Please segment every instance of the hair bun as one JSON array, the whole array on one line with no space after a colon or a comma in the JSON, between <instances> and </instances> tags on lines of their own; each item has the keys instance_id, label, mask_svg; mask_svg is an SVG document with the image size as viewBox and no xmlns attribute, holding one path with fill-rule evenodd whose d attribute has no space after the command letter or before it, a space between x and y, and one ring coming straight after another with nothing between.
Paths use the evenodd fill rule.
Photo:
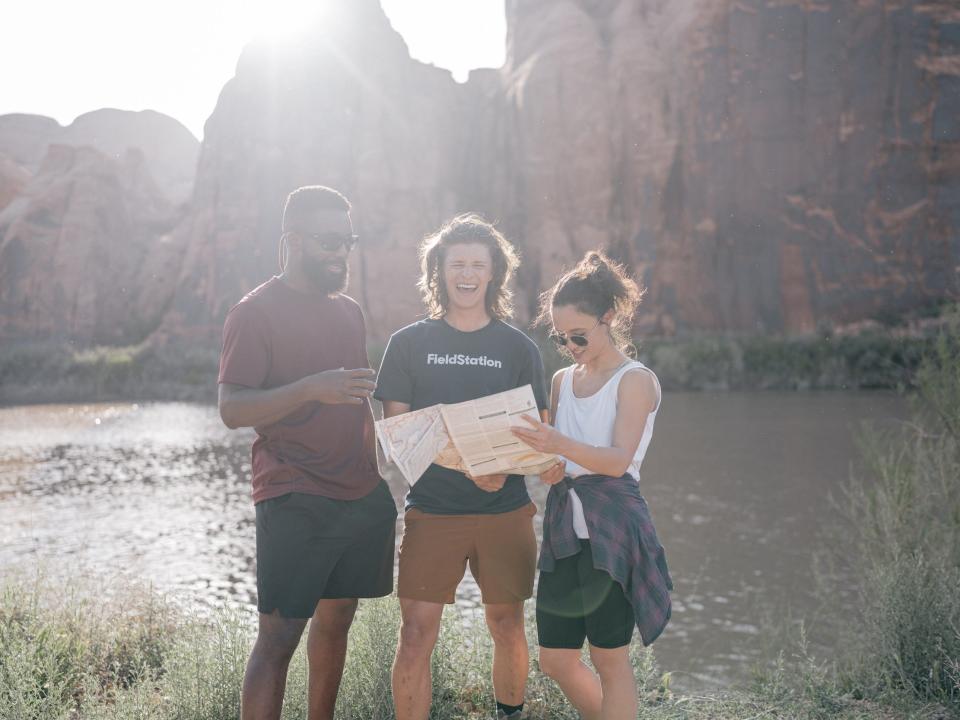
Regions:
<instances>
[{"instance_id":1,"label":"hair bun","mask_svg":"<svg viewBox=\"0 0 960 720\"><path fill-rule=\"evenodd\" d=\"M585 281L599 283L605 283L616 273L608 258L601 252L594 250L588 252L581 261L576 269L578 273Z\"/></svg>"},{"instance_id":2,"label":"hair bun","mask_svg":"<svg viewBox=\"0 0 960 720\"><path fill-rule=\"evenodd\" d=\"M630 347L633 316L644 292L632 278L624 265L610 258L601 250L591 250L585 254L573 269L562 276L553 287L541 295L538 323L549 323L551 308L562 305L571 305L581 312L600 318L610 311L614 310L614 320L608 324L615 341L622 347Z\"/></svg>"}]
</instances>

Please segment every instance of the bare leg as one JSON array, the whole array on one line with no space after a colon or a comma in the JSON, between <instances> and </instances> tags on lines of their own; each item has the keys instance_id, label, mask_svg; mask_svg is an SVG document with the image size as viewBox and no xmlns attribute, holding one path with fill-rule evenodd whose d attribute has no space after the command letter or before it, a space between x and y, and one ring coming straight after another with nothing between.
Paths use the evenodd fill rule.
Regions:
<instances>
[{"instance_id":1,"label":"bare leg","mask_svg":"<svg viewBox=\"0 0 960 720\"><path fill-rule=\"evenodd\" d=\"M348 634L357 606L357 599L337 599L333 600L320 600L310 624L307 648L309 670L308 689L308 720L333 720L335 705L345 662Z\"/></svg>"},{"instance_id":2,"label":"bare leg","mask_svg":"<svg viewBox=\"0 0 960 720\"><path fill-rule=\"evenodd\" d=\"M289 663L299 643L306 620L283 618L276 611L272 614L260 614L257 638L246 667L242 690L241 711L242 720L277 720L280 716Z\"/></svg>"},{"instance_id":3,"label":"bare leg","mask_svg":"<svg viewBox=\"0 0 960 720\"><path fill-rule=\"evenodd\" d=\"M489 604L485 605L486 621L494 643L494 654L492 674L496 700L509 705L518 705L523 703L526 684L529 671L529 652L524 627L523 602Z\"/></svg>"},{"instance_id":4,"label":"bare leg","mask_svg":"<svg viewBox=\"0 0 960 720\"><path fill-rule=\"evenodd\" d=\"M599 674L602 691L602 708L600 716L601 720L633 720L637 717L638 703L636 682L629 656L629 646L611 649L604 649L590 646L591 660Z\"/></svg>"},{"instance_id":5,"label":"bare leg","mask_svg":"<svg viewBox=\"0 0 960 720\"><path fill-rule=\"evenodd\" d=\"M600 678L581 661L581 649L560 649L539 647L539 662L542 671L557 682L563 692L585 720L600 720L603 700Z\"/></svg>"},{"instance_id":6,"label":"bare leg","mask_svg":"<svg viewBox=\"0 0 960 720\"><path fill-rule=\"evenodd\" d=\"M432 691L430 660L439 632L444 604L400 598L402 622L392 678L393 694L397 720L426 720L429 713Z\"/></svg>"}]
</instances>

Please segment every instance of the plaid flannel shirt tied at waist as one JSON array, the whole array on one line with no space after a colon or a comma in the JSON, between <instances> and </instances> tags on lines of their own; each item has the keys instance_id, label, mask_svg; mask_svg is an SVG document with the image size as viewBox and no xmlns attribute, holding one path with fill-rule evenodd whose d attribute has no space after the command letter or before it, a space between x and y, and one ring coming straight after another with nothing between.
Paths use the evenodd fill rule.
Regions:
<instances>
[{"instance_id":1,"label":"plaid flannel shirt tied at waist","mask_svg":"<svg viewBox=\"0 0 960 720\"><path fill-rule=\"evenodd\" d=\"M574 479L567 477L551 487L547 499L543 527L543 539L538 567L543 572L553 572L556 561L580 553L581 546L573 527L573 509L568 490L573 486L581 502L588 532L594 567L607 573L620 584L633 609L636 625L645 646L653 643L666 626L671 616L670 592L673 588L666 562L664 549L660 544L645 500L640 494L638 484L629 473L618 478L604 475L584 475Z\"/></svg>"}]
</instances>

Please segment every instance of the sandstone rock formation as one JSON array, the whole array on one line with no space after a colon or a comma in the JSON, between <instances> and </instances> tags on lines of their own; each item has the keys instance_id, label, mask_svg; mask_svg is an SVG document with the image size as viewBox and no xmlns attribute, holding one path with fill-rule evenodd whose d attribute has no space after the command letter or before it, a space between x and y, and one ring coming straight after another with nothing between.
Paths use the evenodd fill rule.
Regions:
<instances>
[{"instance_id":1,"label":"sandstone rock formation","mask_svg":"<svg viewBox=\"0 0 960 720\"><path fill-rule=\"evenodd\" d=\"M422 313L415 287L417 241L457 211L476 210L499 222L526 257L517 286L520 324L530 319L540 290L587 250L601 246L628 264L650 289L636 327L640 333L802 333L916 309L960 296L960 14L953 0L507 0L508 44L504 68L472 72L466 85L455 84L449 73L412 60L375 0L337 0L333 17L279 48L253 44L245 50L207 123L193 191L185 216L169 234L170 208L146 189L132 190L117 153L132 140L110 145L126 118L95 113L63 131L34 116L0 116L0 152L31 173L42 149L60 135L101 147L105 155L58 148L30 184L0 162L0 194L18 195L0 215L0 292L3 327L22 332L70 332L127 342L163 321L155 337L187 338L215 346L225 312L242 294L275 273L281 206L287 191L301 184L320 183L340 188L353 202L361 246L354 259L351 293L364 305L375 342ZM102 286L64 274L97 267L64 261L60 229L94 257L128 235L136 240L111 258L111 277L135 291L132 323L105 308ZM5 286L27 258L43 266L30 285ZM176 175L147 147L146 166L167 184ZM75 310L59 326L50 313L54 304L93 314L83 321Z\"/></svg>"},{"instance_id":2,"label":"sandstone rock formation","mask_svg":"<svg viewBox=\"0 0 960 720\"><path fill-rule=\"evenodd\" d=\"M632 265L650 288L640 329L661 332L806 333L817 327L906 310L957 295L960 227L957 200L960 189L960 14L951 2L852 3L798 0L515 0L507 4L511 30L505 80L518 122L516 141L523 237L541 261L540 274L553 274L559 265L600 243Z\"/></svg>"},{"instance_id":3,"label":"sandstone rock formation","mask_svg":"<svg viewBox=\"0 0 960 720\"><path fill-rule=\"evenodd\" d=\"M197 331L218 339L223 315L245 293L277 271L277 249L282 205L288 191L304 183L335 186L355 202L355 225L362 239L352 267L351 293L365 305L372 336L380 338L414 318L419 309L414 283L417 264L416 247L422 236L457 209L457 181L466 112L463 89L455 84L448 72L411 60L402 38L391 28L376 0L356 0L339 4L340 13L282 49L250 45L239 60L235 77L227 83L206 126L191 213L178 232L186 250L177 297L163 332L174 336Z\"/></svg>"},{"instance_id":4,"label":"sandstone rock formation","mask_svg":"<svg viewBox=\"0 0 960 720\"><path fill-rule=\"evenodd\" d=\"M44 116L18 113L14 114L0 115L0 152L25 169L35 169L44 156L49 145L63 129L54 119Z\"/></svg>"},{"instance_id":5,"label":"sandstone rock formation","mask_svg":"<svg viewBox=\"0 0 960 720\"><path fill-rule=\"evenodd\" d=\"M23 192L31 176L26 170L7 156L0 154L0 212Z\"/></svg>"},{"instance_id":6,"label":"sandstone rock formation","mask_svg":"<svg viewBox=\"0 0 960 720\"><path fill-rule=\"evenodd\" d=\"M136 150L127 151L118 162L91 148L51 145L37 172L17 198L0 213L0 338L27 340L69 339L83 346L99 344L125 344L142 340L156 327L165 309L162 292L149 293L162 278L163 262L168 256L163 239L178 217L146 171L144 157Z\"/></svg>"},{"instance_id":7,"label":"sandstone rock formation","mask_svg":"<svg viewBox=\"0 0 960 720\"><path fill-rule=\"evenodd\" d=\"M0 116L0 153L5 154L28 171L35 171L46 155L47 149L52 143L77 147L89 146L116 160L120 160L130 148L142 153L161 191L174 203L186 202L191 194L200 144L178 120L151 110L135 112L112 109L102 109L79 116L68 126L62 127L53 119L37 115L13 114Z\"/></svg>"},{"instance_id":8,"label":"sandstone rock formation","mask_svg":"<svg viewBox=\"0 0 960 720\"><path fill-rule=\"evenodd\" d=\"M171 300L183 252L169 235L182 213L174 206L187 200L192 190L199 143L179 122L152 110L138 113L106 109L85 114L65 128L48 117L17 114L0 116L0 340L69 340L81 343L127 344L139 342L156 329Z\"/></svg>"},{"instance_id":9,"label":"sandstone rock formation","mask_svg":"<svg viewBox=\"0 0 960 720\"><path fill-rule=\"evenodd\" d=\"M285 191L304 181L337 185L355 200L357 224L366 238L352 288L365 305L377 338L418 315L412 251L418 238L455 210L476 209L499 221L521 246L526 260L518 287L522 321L531 316L539 290L584 251L601 245L629 264L650 289L637 330L661 333L810 333L816 328L910 309L958 295L958 148L956 39L957 14L947 0L890 4L787 0L509 0L507 62L500 71L476 71L465 86L456 86L446 74L411 61L374 2L357 3L338 30L278 57L253 47L246 52L207 126L176 323L219 319L233 300L273 271L279 209Z\"/></svg>"}]
</instances>

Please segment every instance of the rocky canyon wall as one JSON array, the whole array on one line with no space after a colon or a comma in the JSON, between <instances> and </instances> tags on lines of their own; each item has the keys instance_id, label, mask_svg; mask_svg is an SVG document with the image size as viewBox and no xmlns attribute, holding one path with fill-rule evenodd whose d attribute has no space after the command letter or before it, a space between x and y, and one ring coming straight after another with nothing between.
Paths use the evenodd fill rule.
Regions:
<instances>
[{"instance_id":1,"label":"rocky canyon wall","mask_svg":"<svg viewBox=\"0 0 960 720\"><path fill-rule=\"evenodd\" d=\"M352 261L351 292L365 307L372 338L378 342L422 312L415 286L418 241L455 213L474 209L495 220L520 247L525 261L517 285L519 324L530 319L539 291L585 251L600 246L629 265L649 289L636 328L643 334L796 334L906 312L960 296L960 10L949 0L507 0L507 59L502 69L473 71L467 84L456 84L448 72L414 61L375 0L342 0L324 25L281 47L248 45L207 123L190 200L182 207L127 180L136 161L60 150L31 181L24 158L51 128L16 125L17 142L0 120L0 217L0 337L59 333L84 326L87 338L130 339L152 325L154 336L216 342L225 311L244 293L276 272L280 215L284 195L297 185L319 183L338 187L351 199L361 244ZM136 290L131 323L87 296L63 323L51 317L67 300L22 284L25 257L56 257L67 237L93 273L109 248L111 277ZM64 261L43 271L68 287L81 266ZM76 200L80 167L91 168L100 189ZM18 312L36 299L48 308L46 319ZM158 176L158 161L147 157L143 166Z\"/></svg>"},{"instance_id":2,"label":"rocky canyon wall","mask_svg":"<svg viewBox=\"0 0 960 720\"><path fill-rule=\"evenodd\" d=\"M516 0L508 3L511 32L505 78L508 96L515 111L520 232L541 263L529 279L549 278L572 257L600 243L636 269L650 290L637 329L650 332L807 333L818 327L906 311L957 294L960 257L960 10L951 2L817 2L809 0Z\"/></svg>"}]
</instances>

